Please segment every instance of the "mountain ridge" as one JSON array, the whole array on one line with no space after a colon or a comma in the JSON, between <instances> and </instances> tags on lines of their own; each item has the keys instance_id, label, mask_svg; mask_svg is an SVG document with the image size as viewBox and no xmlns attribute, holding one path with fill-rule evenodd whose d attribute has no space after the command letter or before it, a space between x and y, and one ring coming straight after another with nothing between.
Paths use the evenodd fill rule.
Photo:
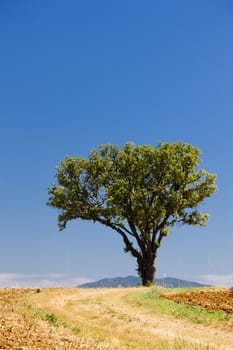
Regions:
<instances>
[{"instance_id":1,"label":"mountain ridge","mask_svg":"<svg viewBox=\"0 0 233 350\"><path fill-rule=\"evenodd\" d=\"M79 288L111 288L122 287L126 288L133 287L141 285L141 279L138 277L130 275L131 276L121 277L106 278L91 282L90 282L76 286ZM200 283L171 277L167 277L163 278L160 278L155 280L155 285L167 288L194 288L209 287L210 285Z\"/></svg>"}]
</instances>

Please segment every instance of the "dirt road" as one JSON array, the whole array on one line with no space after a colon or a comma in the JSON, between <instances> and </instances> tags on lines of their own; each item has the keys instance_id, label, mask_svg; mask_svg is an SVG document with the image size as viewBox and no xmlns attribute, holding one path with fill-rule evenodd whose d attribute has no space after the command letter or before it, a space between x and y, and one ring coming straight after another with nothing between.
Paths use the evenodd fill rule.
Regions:
<instances>
[{"instance_id":1,"label":"dirt road","mask_svg":"<svg viewBox=\"0 0 233 350\"><path fill-rule=\"evenodd\" d=\"M82 349L97 350L113 349L120 350L132 349L137 350L172 349L168 344L169 339L174 342L188 344L194 344L194 347L177 345L176 349L202 349L233 350L233 337L232 330L227 331L213 326L194 325L186 321L179 320L166 316L157 316L143 306L137 307L126 300L129 293L138 293L138 289L119 289L94 289L90 290L72 289L49 289L41 290L39 294L34 290L0 290L0 349L23 350L78 350ZM46 322L34 316L41 314L43 309L43 315L49 316ZM58 327L57 320L63 320ZM25 311L21 311L24 304Z\"/></svg>"}]
</instances>

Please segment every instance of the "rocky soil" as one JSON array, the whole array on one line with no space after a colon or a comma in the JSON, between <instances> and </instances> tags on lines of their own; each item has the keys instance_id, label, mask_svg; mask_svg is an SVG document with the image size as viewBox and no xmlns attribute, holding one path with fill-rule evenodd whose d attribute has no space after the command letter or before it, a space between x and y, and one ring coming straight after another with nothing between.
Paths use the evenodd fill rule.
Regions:
<instances>
[{"instance_id":1,"label":"rocky soil","mask_svg":"<svg viewBox=\"0 0 233 350\"><path fill-rule=\"evenodd\" d=\"M98 349L86 340L81 337L76 337L67 329L60 327L53 327L44 321L29 318L19 312L19 301L24 294L30 291L36 293L40 290L18 289L0 289L0 350L59 350L84 350L91 349L95 350Z\"/></svg>"}]
</instances>

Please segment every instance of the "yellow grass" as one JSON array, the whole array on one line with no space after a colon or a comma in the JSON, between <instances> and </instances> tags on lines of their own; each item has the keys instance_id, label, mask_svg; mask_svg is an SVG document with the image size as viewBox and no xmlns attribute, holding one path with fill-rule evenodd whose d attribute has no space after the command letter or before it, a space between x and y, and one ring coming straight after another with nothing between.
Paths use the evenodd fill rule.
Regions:
<instances>
[{"instance_id":1,"label":"yellow grass","mask_svg":"<svg viewBox=\"0 0 233 350\"><path fill-rule=\"evenodd\" d=\"M89 349L128 350L126 349L139 350L213 350L221 350L233 349L233 337L232 332L226 332L215 327L199 325L194 325L188 320L178 320L168 315L158 314L145 304L137 305L129 300L149 290L142 288L125 289L121 288L115 289L42 289L40 293L31 292L25 296L21 306L21 311L28 317L38 317L50 323L51 326L58 327L64 327L72 331L75 336L86 340L86 344L91 344Z\"/></svg>"}]
</instances>

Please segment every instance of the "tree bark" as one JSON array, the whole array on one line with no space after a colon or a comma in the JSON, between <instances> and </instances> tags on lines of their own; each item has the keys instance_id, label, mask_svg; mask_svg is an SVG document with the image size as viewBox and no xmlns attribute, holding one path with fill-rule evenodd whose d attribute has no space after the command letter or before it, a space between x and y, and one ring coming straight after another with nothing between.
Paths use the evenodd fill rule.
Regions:
<instances>
[{"instance_id":1,"label":"tree bark","mask_svg":"<svg viewBox=\"0 0 233 350\"><path fill-rule=\"evenodd\" d=\"M145 286L149 286L154 284L155 282L155 271L156 273L155 262L156 254L150 250L148 249L145 255L139 259L137 259L138 267L138 273L142 281L142 285Z\"/></svg>"}]
</instances>

